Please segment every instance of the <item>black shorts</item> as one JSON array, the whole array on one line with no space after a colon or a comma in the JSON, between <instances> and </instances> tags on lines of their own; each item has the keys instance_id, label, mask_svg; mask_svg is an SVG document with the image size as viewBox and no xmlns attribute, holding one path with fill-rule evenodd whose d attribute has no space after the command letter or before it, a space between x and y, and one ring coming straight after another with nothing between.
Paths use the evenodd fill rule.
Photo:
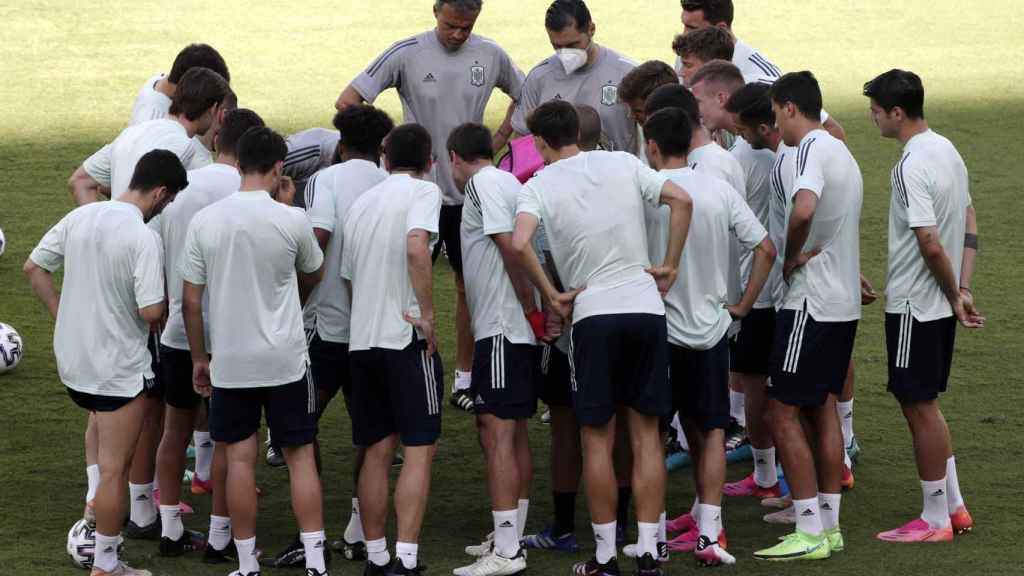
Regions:
<instances>
[{"instance_id":1,"label":"black shorts","mask_svg":"<svg viewBox=\"0 0 1024 576\"><path fill-rule=\"evenodd\" d=\"M538 393L539 398L548 406L561 407L572 407L572 378L569 357L553 344L543 346L540 365L541 369L540 383Z\"/></svg>"},{"instance_id":2,"label":"black shorts","mask_svg":"<svg viewBox=\"0 0 1024 576\"><path fill-rule=\"evenodd\" d=\"M434 248L433 257L435 261L440 254L443 246L450 264L455 273L461 276L463 271L461 244L461 233L462 211L463 205L442 205L440 212L438 241Z\"/></svg>"},{"instance_id":3,"label":"black shorts","mask_svg":"<svg viewBox=\"0 0 1024 576\"><path fill-rule=\"evenodd\" d=\"M889 390L901 404L936 400L939 394L946 391L953 357L957 321L955 316L927 322L918 322L910 313L900 314L887 313L885 322L888 357Z\"/></svg>"},{"instance_id":4,"label":"black shorts","mask_svg":"<svg viewBox=\"0 0 1024 576\"><path fill-rule=\"evenodd\" d=\"M841 395L854 346L858 321L838 322L817 322L806 311L782 310L777 315L776 332L772 357L772 372L768 390L769 397L788 405L803 407L819 407L827 401L829 394Z\"/></svg>"},{"instance_id":5,"label":"black shorts","mask_svg":"<svg viewBox=\"0 0 1024 576\"><path fill-rule=\"evenodd\" d=\"M340 390L343 395L350 418L351 373L349 359L348 343L336 343L323 340L314 330L309 339L308 351L311 363L310 368L311 374L315 387L326 394L328 399L332 399Z\"/></svg>"},{"instance_id":6,"label":"black shorts","mask_svg":"<svg viewBox=\"0 0 1024 576\"><path fill-rule=\"evenodd\" d=\"M185 410L195 409L203 398L195 392L193 385L193 368L190 351L171 348L161 344L159 348L161 360L160 365L164 387L164 399L167 404L175 408Z\"/></svg>"},{"instance_id":7,"label":"black shorts","mask_svg":"<svg viewBox=\"0 0 1024 576\"><path fill-rule=\"evenodd\" d=\"M210 404L209 427L213 440L217 442L234 443L247 439L259 430L262 412L266 411L266 419L275 445L282 447L296 447L313 443L317 434L317 393L308 372L297 382L282 385L253 388L222 388L214 387Z\"/></svg>"},{"instance_id":8,"label":"black shorts","mask_svg":"<svg viewBox=\"0 0 1024 576\"><path fill-rule=\"evenodd\" d=\"M670 364L670 380L672 385L673 407L682 418L692 419L703 431L728 428L730 421L729 370L729 354L728 337L723 337L718 344L707 350L696 350L669 344Z\"/></svg>"},{"instance_id":9,"label":"black shorts","mask_svg":"<svg viewBox=\"0 0 1024 576\"><path fill-rule=\"evenodd\" d=\"M151 331L147 339L147 347L151 355L151 369L154 375L154 381L152 387L147 387L144 391L146 398L163 399L165 394L165 385L161 363L162 358L161 353L161 346L159 343L160 334Z\"/></svg>"},{"instance_id":10,"label":"black shorts","mask_svg":"<svg viewBox=\"0 0 1024 576\"><path fill-rule=\"evenodd\" d=\"M664 316L649 314L614 314L588 317L576 323L571 330L571 360L574 409L580 426L600 426L606 424L616 412L618 405L625 405L643 414L661 417L671 412L672 393L668 378L668 352L666 320Z\"/></svg>"},{"instance_id":11,"label":"black shorts","mask_svg":"<svg viewBox=\"0 0 1024 576\"><path fill-rule=\"evenodd\" d=\"M90 412L114 412L122 408L140 396L145 395L150 388L155 385L155 379L144 379L144 384L143 389L138 395L131 397L126 397L99 395L80 392L67 387L66 390L73 401L80 407Z\"/></svg>"},{"instance_id":12,"label":"black shorts","mask_svg":"<svg viewBox=\"0 0 1024 576\"><path fill-rule=\"evenodd\" d=\"M470 393L474 400L475 414L490 414L504 420L531 418L536 412L536 386L539 379L541 349L536 345L511 343L500 334L475 341Z\"/></svg>"},{"instance_id":13,"label":"black shorts","mask_svg":"<svg viewBox=\"0 0 1024 576\"><path fill-rule=\"evenodd\" d=\"M376 348L351 352L350 359L352 382L352 423L353 445L370 446L396 433L400 435L402 444L409 446L426 446L434 444L441 435L441 406L443 398L443 369L440 355L435 352L433 356L427 356L425 341L417 340L402 350Z\"/></svg>"},{"instance_id":14,"label":"black shorts","mask_svg":"<svg viewBox=\"0 0 1024 576\"><path fill-rule=\"evenodd\" d=\"M770 307L762 309L754 309L742 320L740 332L734 338L729 340L730 362L730 371L735 373L762 376L767 376L770 372L770 362L775 334L776 310Z\"/></svg>"}]
</instances>

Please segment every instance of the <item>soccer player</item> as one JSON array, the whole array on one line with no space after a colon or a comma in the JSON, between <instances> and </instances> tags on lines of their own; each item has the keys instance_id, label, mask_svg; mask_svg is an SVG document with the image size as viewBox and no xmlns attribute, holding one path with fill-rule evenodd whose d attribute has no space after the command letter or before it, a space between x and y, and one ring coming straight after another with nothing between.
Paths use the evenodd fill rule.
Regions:
<instances>
[{"instance_id":1,"label":"soccer player","mask_svg":"<svg viewBox=\"0 0 1024 576\"><path fill-rule=\"evenodd\" d=\"M622 79L637 65L612 49L599 45L595 42L596 28L589 9L583 0L555 0L548 9L545 18L545 27L555 54L545 59L530 71L523 88L522 96L512 117L512 126L518 134L529 134L528 117L538 107L549 100L562 99L574 104L588 105L599 111L603 129L612 150L625 151L636 154L637 149L637 126L635 121L622 110L618 90Z\"/></svg>"},{"instance_id":2,"label":"soccer player","mask_svg":"<svg viewBox=\"0 0 1024 576\"><path fill-rule=\"evenodd\" d=\"M237 145L242 135L250 128L264 125L263 121L254 111L242 109L228 113L216 140L217 158L215 163L188 173L189 185L159 218L159 234L163 243L168 299L168 318L160 339L160 353L166 403L163 434L157 455L157 480L163 487L159 509L162 529L159 553L164 556L177 556L196 549L197 534L184 529L179 508L179 485L185 466L185 453L202 400L192 386L193 367L182 312L182 277L180 266L184 260L188 225L200 210L239 191L242 176L238 172ZM202 467L197 465L196 478L213 487L213 509L210 519L210 536L203 560L225 562L233 553L229 548L231 534L224 487L225 446L215 446L213 458L217 462L206 468L206 476L201 475ZM214 478L210 476L211 469L220 473Z\"/></svg>"},{"instance_id":3,"label":"soccer player","mask_svg":"<svg viewBox=\"0 0 1024 576\"><path fill-rule=\"evenodd\" d=\"M318 172L341 161L341 153L339 140L340 136L338 131L324 128L312 128L289 135L286 139L288 150L284 167L284 174L294 181L296 189L304 192L311 177ZM307 200L304 193L296 197L296 206L308 209L312 206Z\"/></svg>"},{"instance_id":4,"label":"soccer player","mask_svg":"<svg viewBox=\"0 0 1024 576\"><path fill-rule=\"evenodd\" d=\"M891 173L892 194L889 222L889 266L886 290L886 336L889 361L889 391L897 398L910 429L923 497L923 510L920 517L897 529L878 534L880 540L892 542L933 542L952 541L954 532L961 533L972 528L972 518L963 504L948 425L938 404L938 395L946 390L952 360L957 321L967 329L983 328L985 320L975 307L971 284L978 251L976 214L969 191L969 177L963 160L951 141L930 129L924 113L924 87L918 74L894 68L865 84L864 93L870 100L871 115L884 138L898 139L904 146L903 154Z\"/></svg>"},{"instance_id":5,"label":"soccer player","mask_svg":"<svg viewBox=\"0 0 1024 576\"><path fill-rule=\"evenodd\" d=\"M441 399L443 391L443 372L434 329L433 282L430 250L431 236L437 234L441 205L441 189L427 179L433 167L431 136L423 126L407 123L394 129L385 140L385 161L391 175L359 197L350 207L345 221L340 275L348 281L351 300L350 343L354 444L365 447L365 457L359 480L359 495L367 555L365 576L418 574L418 540L429 496L432 463L441 429ZM399 439L405 447L405 461L395 489L395 503L398 525L397 557L392 564L385 537L390 467Z\"/></svg>"},{"instance_id":6,"label":"soccer player","mask_svg":"<svg viewBox=\"0 0 1024 576\"><path fill-rule=\"evenodd\" d=\"M639 65L624 76L618 88L618 97L629 109L635 121L641 126L645 121L644 105L648 96L656 89L664 85L678 84L678 78L668 64L657 60L650 60ZM643 141L639 146L644 147Z\"/></svg>"},{"instance_id":7,"label":"soccer player","mask_svg":"<svg viewBox=\"0 0 1024 576\"><path fill-rule=\"evenodd\" d=\"M255 475L260 421L263 411L289 466L292 505L305 547L306 575L326 575L321 488L312 444L316 434L316 394L308 374L308 358L300 303L322 277L323 255L305 215L272 199L267 190L277 190L287 149L283 138L266 127L251 127L237 143L238 166L242 179L239 191L198 211L189 226L181 268L183 313L193 367L193 382L196 392L211 398L210 425L213 440L226 446L228 510L241 575L259 574L255 545L257 502ZM209 349L206 344L206 325L209 329Z\"/></svg>"},{"instance_id":8,"label":"soccer player","mask_svg":"<svg viewBox=\"0 0 1024 576\"><path fill-rule=\"evenodd\" d=\"M159 213L187 183L186 172L178 158L167 150L154 150L142 155L133 171L125 192L114 202L94 203L74 209L46 234L25 263L24 270L35 293L55 319L54 348L60 376L74 402L94 415L99 438L97 446L100 480L95 498L96 546L91 576L150 576L150 572L129 567L119 561L117 552L124 518L129 468L145 417L145 391L155 383L146 343L151 324L161 321L166 310L160 242L144 223ZM65 269L60 295L55 289L52 274L63 265ZM102 361L98 361L94 343L104 342Z\"/></svg>"},{"instance_id":9,"label":"soccer player","mask_svg":"<svg viewBox=\"0 0 1024 576\"><path fill-rule=\"evenodd\" d=\"M304 309L304 317L311 363L311 376L317 391L318 419L322 417L333 398L341 391L351 420L353 413L349 359L350 321L351 311L348 290L339 274L342 253L344 221L353 202L365 192L385 179L388 173L379 167L383 140L394 127L393 121L385 112L368 105L356 105L337 113L334 119L336 145L341 134L340 163L318 172L311 177L305 192L308 208L307 214L319 244L325 255L324 279L313 291ZM350 518L342 539L333 545L349 560L362 561L366 559L366 548L360 516L360 502L357 494L359 473L363 461L364 447L356 446L353 473L353 493ZM292 544L267 563L275 567L301 566L304 561L304 548L299 537ZM317 443L317 462L320 469L319 443Z\"/></svg>"},{"instance_id":10,"label":"soccer player","mask_svg":"<svg viewBox=\"0 0 1024 576\"><path fill-rule=\"evenodd\" d=\"M672 395L667 380L667 346L664 307L658 292L666 293L674 282L693 206L688 193L644 165L636 157L624 152L580 152L576 144L579 130L576 112L568 102L552 101L539 106L529 117L529 129L547 166L520 190L513 243L520 260L551 310L572 323L570 359L575 411L581 430L585 481L597 549L594 558L574 565L574 575L619 574L616 556L616 484L612 461L617 422L616 405L625 404L634 458L633 474L638 525L638 574L661 575L656 558L660 515L663 511L665 473L663 449L658 427L660 417L667 416ZM664 264L651 268L644 239L643 204L667 204L671 210L670 236ZM561 271L569 292L558 293L543 271L531 244L540 220L544 223L556 268Z\"/></svg>"},{"instance_id":11,"label":"soccer player","mask_svg":"<svg viewBox=\"0 0 1024 576\"><path fill-rule=\"evenodd\" d=\"M692 126L685 112L679 109L666 109L651 116L644 126L648 156L656 167L684 189L693 190L694 219L679 269L687 281L676 283L665 298L670 348L670 371L673 388L673 405L679 412L695 464L694 469L699 501L697 521L700 533L694 554L703 565L734 564L736 559L725 551L721 515L721 501L725 472L724 430L730 423L728 388L730 357L727 333L734 318L744 318L751 312L772 269L777 252L765 228L738 192L721 180L694 171L688 167L686 155ZM734 238L746 250L753 253L750 276L741 300L725 307L730 271L728 266ZM662 209L647 211L648 236L652 262L660 260L667 235L668 215Z\"/></svg>"},{"instance_id":12,"label":"soccer player","mask_svg":"<svg viewBox=\"0 0 1024 576\"><path fill-rule=\"evenodd\" d=\"M693 75L706 63L715 60L732 61L734 49L734 41L729 32L713 26L677 35L672 44L672 49L676 54L681 64L678 74L685 86L692 86Z\"/></svg>"},{"instance_id":13,"label":"soccer player","mask_svg":"<svg viewBox=\"0 0 1024 576\"><path fill-rule=\"evenodd\" d=\"M796 514L796 531L774 546L754 553L756 558L770 560L822 560L844 548L839 522L843 460L842 438L834 397L841 392L852 354L858 321L861 315L859 259L859 222L864 189L859 167L844 144L824 131L820 118L822 95L815 76L807 71L784 75L770 89L773 111L785 144L797 147L794 184L787 200L788 222L783 275L788 287L777 320L772 360L772 386L769 390L773 431L791 491ZM806 433L801 420L808 424Z\"/></svg>"},{"instance_id":14,"label":"soccer player","mask_svg":"<svg viewBox=\"0 0 1024 576\"><path fill-rule=\"evenodd\" d=\"M452 129L466 122L482 123L486 106L495 88L499 88L512 99L504 121L495 136L494 149L501 150L512 134L511 115L516 102L521 98L524 77L504 49L491 40L471 33L482 9L482 0L434 0L436 28L396 43L383 53L343 91L336 104L339 109L364 101L373 102L382 91L394 87L399 91L407 122L417 122L426 127L433 139L435 164L430 177L442 189L443 205L441 214L439 246L443 246L455 275L456 293L456 366L451 405L471 413L474 399L469 395L474 344L468 309L466 305L460 242L460 225L464 196L452 179L446 140Z\"/></svg>"},{"instance_id":15,"label":"soccer player","mask_svg":"<svg viewBox=\"0 0 1024 576\"><path fill-rule=\"evenodd\" d=\"M494 526L492 549L473 564L455 570L456 576L509 576L526 570L526 557L519 545L529 506L529 488L532 472L527 423L537 410L535 388L540 365L540 351L536 340L545 336L545 317L539 308L536 293L520 266L512 249L516 202L521 185L516 176L493 167L492 135L486 126L467 124L454 129L448 140L454 179L464 188L468 201L464 209L461 233L467 294L476 344L474 356L473 392L480 442L486 456Z\"/></svg>"}]
</instances>

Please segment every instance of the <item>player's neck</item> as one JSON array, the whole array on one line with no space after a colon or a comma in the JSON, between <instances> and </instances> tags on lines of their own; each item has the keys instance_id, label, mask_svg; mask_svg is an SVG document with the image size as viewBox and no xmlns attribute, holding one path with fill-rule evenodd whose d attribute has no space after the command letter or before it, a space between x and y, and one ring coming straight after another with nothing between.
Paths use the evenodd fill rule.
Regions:
<instances>
[{"instance_id":1,"label":"player's neck","mask_svg":"<svg viewBox=\"0 0 1024 576\"><path fill-rule=\"evenodd\" d=\"M339 157L341 162L346 162L350 160L361 160L369 162L379 166L379 157L364 154L352 153L343 147Z\"/></svg>"},{"instance_id":2,"label":"player's neck","mask_svg":"<svg viewBox=\"0 0 1024 576\"><path fill-rule=\"evenodd\" d=\"M802 141L810 132L817 130L823 130L823 126L821 122L810 119L801 115L802 116L798 116L797 124L797 128L795 131L798 141Z\"/></svg>"},{"instance_id":3,"label":"player's neck","mask_svg":"<svg viewBox=\"0 0 1024 576\"><path fill-rule=\"evenodd\" d=\"M129 189L114 201L121 202L134 206L142 213L144 220L148 220L147 214L152 208L152 195L144 195L136 190Z\"/></svg>"},{"instance_id":4,"label":"player's neck","mask_svg":"<svg viewBox=\"0 0 1024 576\"><path fill-rule=\"evenodd\" d=\"M170 118L176 121L184 127L188 137L191 138L195 136L198 130L198 123L188 120L184 114L171 115Z\"/></svg>"},{"instance_id":5,"label":"player's neck","mask_svg":"<svg viewBox=\"0 0 1024 576\"><path fill-rule=\"evenodd\" d=\"M414 170L408 169L391 170L390 173L392 175L406 175L414 179L425 180L425 173Z\"/></svg>"},{"instance_id":6,"label":"player's neck","mask_svg":"<svg viewBox=\"0 0 1024 576\"><path fill-rule=\"evenodd\" d=\"M592 41L587 51L587 61L585 66L590 66L594 64L600 56L601 50L600 45Z\"/></svg>"},{"instance_id":7,"label":"player's neck","mask_svg":"<svg viewBox=\"0 0 1024 576\"><path fill-rule=\"evenodd\" d=\"M688 166L688 159L685 155L683 156L664 158L660 170L673 170L687 168Z\"/></svg>"},{"instance_id":8,"label":"player's neck","mask_svg":"<svg viewBox=\"0 0 1024 576\"><path fill-rule=\"evenodd\" d=\"M241 192L268 192L274 188L276 179L272 172L266 174L254 173L242 175L242 181L240 189Z\"/></svg>"},{"instance_id":9,"label":"player's neck","mask_svg":"<svg viewBox=\"0 0 1024 576\"><path fill-rule=\"evenodd\" d=\"M904 145L915 136L916 136L929 130L928 122L923 118L922 119L910 120L903 124L900 130L898 137L899 141Z\"/></svg>"},{"instance_id":10,"label":"player's neck","mask_svg":"<svg viewBox=\"0 0 1024 576\"><path fill-rule=\"evenodd\" d=\"M555 151L555 162L562 160L568 159L580 154L580 150L577 145L573 144L573 145L566 146Z\"/></svg>"},{"instance_id":11,"label":"player's neck","mask_svg":"<svg viewBox=\"0 0 1024 576\"><path fill-rule=\"evenodd\" d=\"M487 159L481 159L475 162L467 164L467 174L469 178L473 177L480 171L485 168L494 165L491 161Z\"/></svg>"},{"instance_id":12,"label":"player's neck","mask_svg":"<svg viewBox=\"0 0 1024 576\"><path fill-rule=\"evenodd\" d=\"M712 140L709 133L706 128L701 127L693 132L690 148L692 150L699 148L712 143Z\"/></svg>"},{"instance_id":13,"label":"player's neck","mask_svg":"<svg viewBox=\"0 0 1024 576\"><path fill-rule=\"evenodd\" d=\"M229 154L223 153L218 153L216 158L215 163L221 164L232 167L238 169L238 162L237 158Z\"/></svg>"}]
</instances>

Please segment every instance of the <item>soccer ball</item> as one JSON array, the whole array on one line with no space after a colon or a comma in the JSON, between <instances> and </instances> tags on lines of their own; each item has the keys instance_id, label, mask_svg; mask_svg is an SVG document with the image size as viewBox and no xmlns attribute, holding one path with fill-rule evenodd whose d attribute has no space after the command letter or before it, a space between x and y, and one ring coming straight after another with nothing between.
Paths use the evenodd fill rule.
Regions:
<instances>
[{"instance_id":1,"label":"soccer ball","mask_svg":"<svg viewBox=\"0 0 1024 576\"><path fill-rule=\"evenodd\" d=\"M0 374L13 370L19 363L23 354L22 343L21 337L14 328L6 324L0 323Z\"/></svg>"},{"instance_id":2,"label":"soccer ball","mask_svg":"<svg viewBox=\"0 0 1024 576\"><path fill-rule=\"evenodd\" d=\"M6 247L6 242L4 234L2 229L0 229L0 254L1 256L4 252Z\"/></svg>"},{"instance_id":3,"label":"soccer ball","mask_svg":"<svg viewBox=\"0 0 1024 576\"><path fill-rule=\"evenodd\" d=\"M95 553L95 525L83 518L77 521L70 529L67 539L66 550L75 566L85 569L90 569L93 564ZM118 544L118 556L122 555L123 549L123 539L119 535Z\"/></svg>"}]
</instances>

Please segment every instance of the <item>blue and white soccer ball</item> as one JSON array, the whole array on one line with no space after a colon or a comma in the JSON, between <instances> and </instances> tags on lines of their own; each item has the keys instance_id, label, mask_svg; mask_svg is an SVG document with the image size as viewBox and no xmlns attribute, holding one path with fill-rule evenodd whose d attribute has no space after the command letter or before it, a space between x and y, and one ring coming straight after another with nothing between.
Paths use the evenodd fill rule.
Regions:
<instances>
[{"instance_id":1,"label":"blue and white soccer ball","mask_svg":"<svg viewBox=\"0 0 1024 576\"><path fill-rule=\"evenodd\" d=\"M6 324L0 323L0 374L8 372L14 369L20 361L23 355L22 340L17 331L12 327Z\"/></svg>"},{"instance_id":2,"label":"blue and white soccer ball","mask_svg":"<svg viewBox=\"0 0 1024 576\"><path fill-rule=\"evenodd\" d=\"M91 569L94 561L96 540L95 531L95 525L83 518L76 522L69 531L67 539L66 550L75 566L85 569ZM119 557L123 549L123 539L119 535L118 544L118 551Z\"/></svg>"},{"instance_id":3,"label":"blue and white soccer ball","mask_svg":"<svg viewBox=\"0 0 1024 576\"><path fill-rule=\"evenodd\" d=\"M0 256L2 256L6 248L6 241L5 236L2 229L0 229Z\"/></svg>"}]
</instances>

